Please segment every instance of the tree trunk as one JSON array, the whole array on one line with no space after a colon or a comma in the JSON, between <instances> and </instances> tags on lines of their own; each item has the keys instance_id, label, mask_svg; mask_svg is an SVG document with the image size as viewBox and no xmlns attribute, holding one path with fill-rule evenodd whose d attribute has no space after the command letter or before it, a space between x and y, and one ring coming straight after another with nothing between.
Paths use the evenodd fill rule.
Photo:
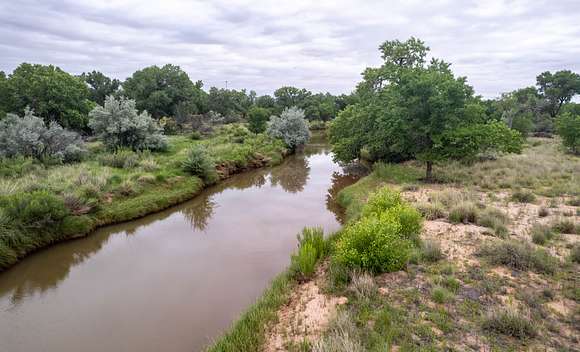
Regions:
<instances>
[{"instance_id":1,"label":"tree trunk","mask_svg":"<svg viewBox=\"0 0 580 352\"><path fill-rule=\"evenodd\" d=\"M431 161L427 161L426 164L426 180L427 182L431 182L433 178L432 171L433 162Z\"/></svg>"}]
</instances>

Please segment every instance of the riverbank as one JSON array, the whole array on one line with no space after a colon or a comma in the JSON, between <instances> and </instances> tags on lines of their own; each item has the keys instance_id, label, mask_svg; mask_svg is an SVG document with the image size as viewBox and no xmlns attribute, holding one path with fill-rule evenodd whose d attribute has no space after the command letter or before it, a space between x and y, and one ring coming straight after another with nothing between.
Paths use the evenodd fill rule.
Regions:
<instances>
[{"instance_id":1,"label":"riverbank","mask_svg":"<svg viewBox=\"0 0 580 352\"><path fill-rule=\"evenodd\" d=\"M404 270L374 276L363 272L339 273L327 259L322 258L313 279L301 282L284 273L261 300L256 303L210 351L285 351L449 350L475 351L486 350L577 350L580 346L576 333L580 322L579 270L580 254L580 188L580 159L563 153L555 140L531 139L521 155L505 156L471 165L452 164L438 165L438 184L421 183L422 170L419 164L376 165L372 174L340 192L339 199L352 223L356 222L370 193L384 187L399 190L403 198L421 211L425 219L421 233L422 245L413 255ZM330 244L339 233L329 239Z\"/></svg>"},{"instance_id":2,"label":"riverbank","mask_svg":"<svg viewBox=\"0 0 580 352\"><path fill-rule=\"evenodd\" d=\"M279 164L288 152L283 143L263 135L255 135L236 125L222 127L213 137L202 140L194 140L187 136L170 136L168 151L160 153L139 153L125 152L113 154L106 151L99 142L90 144L90 156L83 162L67 165L46 166L27 160L19 160L9 165L3 165L0 181L0 195L3 210L0 214L0 271L5 270L30 253L55 243L90 234L98 227L126 221L159 211L192 198L206 186L198 177L183 172L181 164L192 145L203 144L215 162L219 178L224 179L236 173L251 169Z\"/></svg>"}]
</instances>

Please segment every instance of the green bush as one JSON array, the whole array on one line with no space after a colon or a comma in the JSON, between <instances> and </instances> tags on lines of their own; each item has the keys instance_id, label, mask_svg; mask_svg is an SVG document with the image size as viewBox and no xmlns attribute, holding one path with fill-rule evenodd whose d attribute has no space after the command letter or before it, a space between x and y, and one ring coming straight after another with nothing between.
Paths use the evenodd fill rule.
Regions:
<instances>
[{"instance_id":1,"label":"green bush","mask_svg":"<svg viewBox=\"0 0 580 352\"><path fill-rule=\"evenodd\" d=\"M198 131L192 131L190 134L190 139L194 140L198 140L202 139L202 134Z\"/></svg>"},{"instance_id":2,"label":"green bush","mask_svg":"<svg viewBox=\"0 0 580 352\"><path fill-rule=\"evenodd\" d=\"M314 273L318 255L317 251L311 243L308 242L303 244L299 247L298 253L291 257L291 268L293 268L293 272L300 275L304 279L310 278Z\"/></svg>"},{"instance_id":3,"label":"green bush","mask_svg":"<svg viewBox=\"0 0 580 352\"><path fill-rule=\"evenodd\" d=\"M464 202L454 207L450 210L448 218L451 222L456 223L476 223L479 215L479 210L475 204L468 202Z\"/></svg>"},{"instance_id":4,"label":"green bush","mask_svg":"<svg viewBox=\"0 0 580 352\"><path fill-rule=\"evenodd\" d=\"M500 310L490 314L485 318L482 324L484 329L485 330L510 336L520 339L524 339L533 337L537 335L537 331L534 325L529 318L514 310L510 309L505 310Z\"/></svg>"},{"instance_id":5,"label":"green bush","mask_svg":"<svg viewBox=\"0 0 580 352\"><path fill-rule=\"evenodd\" d=\"M560 219L555 220L552 224L552 229L557 232L560 233L569 234L573 234L578 233L579 227L575 225L576 224L572 221L573 220L560 218Z\"/></svg>"},{"instance_id":6,"label":"green bush","mask_svg":"<svg viewBox=\"0 0 580 352\"><path fill-rule=\"evenodd\" d=\"M580 154L580 115L574 115L569 112L561 114L556 123L558 133L562 139L562 144L571 152L575 154Z\"/></svg>"},{"instance_id":7,"label":"green bush","mask_svg":"<svg viewBox=\"0 0 580 352\"><path fill-rule=\"evenodd\" d=\"M573 246L570 252L570 259L572 262L579 263L580 265L580 244L577 244Z\"/></svg>"},{"instance_id":8,"label":"green bush","mask_svg":"<svg viewBox=\"0 0 580 352\"><path fill-rule=\"evenodd\" d=\"M477 224L481 226L487 227L493 229L496 236L501 237L506 237L508 233L507 225L509 224L510 220L507 214L500 210L495 208L487 208L481 212L477 218Z\"/></svg>"},{"instance_id":9,"label":"green bush","mask_svg":"<svg viewBox=\"0 0 580 352\"><path fill-rule=\"evenodd\" d=\"M218 178L214 162L205 149L205 148L199 145L195 145L188 151L186 159L182 163L183 170L195 176L199 177L207 184L211 184L216 182Z\"/></svg>"},{"instance_id":10,"label":"green bush","mask_svg":"<svg viewBox=\"0 0 580 352\"><path fill-rule=\"evenodd\" d=\"M434 220L444 218L446 217L444 205L439 202L427 203L429 202L424 202L416 205L418 210L423 216L426 220Z\"/></svg>"},{"instance_id":11,"label":"green bush","mask_svg":"<svg viewBox=\"0 0 580 352\"><path fill-rule=\"evenodd\" d=\"M513 193L511 197L512 201L523 203L530 203L534 201L535 201L536 197L531 191L523 190L518 190Z\"/></svg>"},{"instance_id":12,"label":"green bush","mask_svg":"<svg viewBox=\"0 0 580 352\"><path fill-rule=\"evenodd\" d=\"M139 160L139 156L134 152L130 150L118 150L113 153L104 154L100 156L98 160L101 165L106 166L117 168L131 169L138 165Z\"/></svg>"},{"instance_id":13,"label":"green bush","mask_svg":"<svg viewBox=\"0 0 580 352\"><path fill-rule=\"evenodd\" d=\"M384 212L384 214L390 215L394 218L397 219L401 226L401 234L403 238L411 240L416 246L420 245L420 239L419 235L422 227L422 218L420 213L414 208L406 204L400 204Z\"/></svg>"},{"instance_id":14,"label":"green bush","mask_svg":"<svg viewBox=\"0 0 580 352\"><path fill-rule=\"evenodd\" d=\"M0 198L0 205L6 217L16 224L27 227L40 228L54 224L59 222L70 213L66 207L63 200L55 195L46 191L35 191L30 193L18 193L6 196Z\"/></svg>"},{"instance_id":15,"label":"green bush","mask_svg":"<svg viewBox=\"0 0 580 352\"><path fill-rule=\"evenodd\" d=\"M443 287L434 287L431 293L431 297L434 302L441 304L443 304L449 301L453 296L453 294Z\"/></svg>"},{"instance_id":16,"label":"green bush","mask_svg":"<svg viewBox=\"0 0 580 352\"><path fill-rule=\"evenodd\" d=\"M409 259L413 245L411 241L405 238L402 234L402 228L400 222L392 213L388 214L385 213L377 216L365 217L356 222L349 225L344 229L339 239L337 240L335 256L338 261L351 268L359 268L373 273L390 272L400 270L405 266Z\"/></svg>"},{"instance_id":17,"label":"green bush","mask_svg":"<svg viewBox=\"0 0 580 352\"><path fill-rule=\"evenodd\" d=\"M550 227L545 225L538 224L534 224L531 229L530 231L532 240L532 242L539 245L543 245L553 238L554 235Z\"/></svg>"},{"instance_id":18,"label":"green bush","mask_svg":"<svg viewBox=\"0 0 580 352\"><path fill-rule=\"evenodd\" d=\"M523 271L532 270L537 272L550 274L554 273L558 265L558 260L549 254L545 250L539 249L534 249L529 243L514 241L504 241L483 246L476 254L487 259L491 264L500 265L504 265L513 269Z\"/></svg>"},{"instance_id":19,"label":"green bush","mask_svg":"<svg viewBox=\"0 0 580 352\"><path fill-rule=\"evenodd\" d=\"M324 241L323 230L321 227L316 227L314 228L304 228L298 236L299 246L301 246L307 243L311 244L315 249L317 254L316 259L322 258L327 252L326 247L326 242Z\"/></svg>"},{"instance_id":20,"label":"green bush","mask_svg":"<svg viewBox=\"0 0 580 352\"><path fill-rule=\"evenodd\" d=\"M387 187L383 187L374 193L369 196L367 203L363 206L362 211L362 216L378 215L392 208L402 204L402 200L399 192L393 190Z\"/></svg>"},{"instance_id":21,"label":"green bush","mask_svg":"<svg viewBox=\"0 0 580 352\"><path fill-rule=\"evenodd\" d=\"M248 112L248 121L249 125L248 126L249 130L255 133L261 133L266 130L267 124L270 114L268 110L264 108L258 107L252 107Z\"/></svg>"}]
</instances>

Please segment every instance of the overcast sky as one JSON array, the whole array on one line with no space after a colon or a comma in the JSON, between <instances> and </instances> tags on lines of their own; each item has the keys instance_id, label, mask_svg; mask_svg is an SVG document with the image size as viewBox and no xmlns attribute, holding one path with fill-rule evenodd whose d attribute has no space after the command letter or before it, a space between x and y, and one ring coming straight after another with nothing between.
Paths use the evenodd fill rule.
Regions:
<instances>
[{"instance_id":1,"label":"overcast sky","mask_svg":"<svg viewBox=\"0 0 580 352\"><path fill-rule=\"evenodd\" d=\"M431 54L452 63L456 74L466 76L478 94L488 97L534 83L537 74L546 70L570 69L580 73L580 0L516 0L454 1L450 0L410 1L297 1L237 1L227 0L207 1L169 0L157 1L135 0L0 0L0 69L10 73L20 62L53 64L75 74L96 69L121 80L147 65L171 63L181 66L193 81L202 79L206 86L224 87L226 79L230 88L249 88L263 94L285 85L335 93L348 93L353 89L365 67L380 65L377 48L382 41L396 39L404 40L413 35L424 40L431 49Z\"/></svg>"}]
</instances>

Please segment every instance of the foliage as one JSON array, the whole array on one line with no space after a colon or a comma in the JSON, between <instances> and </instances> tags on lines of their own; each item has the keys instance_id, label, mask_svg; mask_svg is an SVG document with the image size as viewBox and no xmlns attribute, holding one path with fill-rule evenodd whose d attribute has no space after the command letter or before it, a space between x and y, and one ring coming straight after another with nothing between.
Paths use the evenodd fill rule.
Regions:
<instances>
[{"instance_id":1,"label":"foliage","mask_svg":"<svg viewBox=\"0 0 580 352\"><path fill-rule=\"evenodd\" d=\"M120 81L117 79L112 79L108 77L102 73L98 71L94 71L86 73L83 72L80 77L89 87L90 95L90 99L94 102L99 105L103 105L107 96L116 94L120 86Z\"/></svg>"},{"instance_id":2,"label":"foliage","mask_svg":"<svg viewBox=\"0 0 580 352\"><path fill-rule=\"evenodd\" d=\"M484 329L490 331L514 337L520 339L524 339L533 337L537 335L537 331L535 325L531 322L529 317L524 316L520 313L510 308L510 309L492 312L484 319L482 324Z\"/></svg>"},{"instance_id":3,"label":"foliage","mask_svg":"<svg viewBox=\"0 0 580 352\"><path fill-rule=\"evenodd\" d=\"M26 109L22 118L10 113L6 118L0 121L0 157L20 157L18 156L31 157L40 160L55 159L61 162L70 162L80 160L86 151L80 136L75 132L69 131L64 129L55 122L51 122L47 128L42 119L34 115L32 110Z\"/></svg>"},{"instance_id":4,"label":"foliage","mask_svg":"<svg viewBox=\"0 0 580 352\"><path fill-rule=\"evenodd\" d=\"M92 106L89 97L89 90L82 80L67 73L55 66L23 63L14 70L5 83L6 95L5 112L20 113L27 107L35 111L47 124L56 123L66 128L78 130L86 130L87 124L87 115Z\"/></svg>"},{"instance_id":5,"label":"foliage","mask_svg":"<svg viewBox=\"0 0 580 352\"><path fill-rule=\"evenodd\" d=\"M522 203L530 203L535 201L536 197L533 192L526 190L516 190L516 191L512 193L511 199L514 201Z\"/></svg>"},{"instance_id":6,"label":"foliage","mask_svg":"<svg viewBox=\"0 0 580 352\"><path fill-rule=\"evenodd\" d=\"M323 232L322 228L304 228L301 234L297 236L299 244L298 245L298 252L291 257L291 263L290 270L295 277L302 279L308 279L314 274L316 262L326 254L326 244L323 237Z\"/></svg>"},{"instance_id":7,"label":"foliage","mask_svg":"<svg viewBox=\"0 0 580 352\"><path fill-rule=\"evenodd\" d=\"M147 112L137 113L134 100L123 98L116 99L115 97L110 96L106 98L104 106L97 106L89 114L90 118L89 125L94 132L109 149L113 150L126 147L135 150L164 150L167 146L167 142L158 125Z\"/></svg>"},{"instance_id":8,"label":"foliage","mask_svg":"<svg viewBox=\"0 0 580 352\"><path fill-rule=\"evenodd\" d=\"M580 156L580 114L573 115L567 111L558 117L556 123L557 127L557 131L561 138L564 146L566 148L572 153Z\"/></svg>"},{"instance_id":9,"label":"foliage","mask_svg":"<svg viewBox=\"0 0 580 352\"><path fill-rule=\"evenodd\" d=\"M141 70L137 71L123 83L123 92L126 96L135 101L135 105L138 110L146 110L156 119L163 116L182 115L200 112L204 109L205 101L205 94L202 90L202 83L199 81L194 84L183 70L178 66L167 64L162 67L154 66L147 67Z\"/></svg>"},{"instance_id":10,"label":"foliage","mask_svg":"<svg viewBox=\"0 0 580 352\"><path fill-rule=\"evenodd\" d=\"M207 105L209 110L219 113L219 114L227 117L234 116L245 116L248 112L248 110L252 104L252 101L255 97L256 93L252 91L247 95L245 88L239 91L231 89L219 89L215 87L212 87L209 92L207 99Z\"/></svg>"},{"instance_id":11,"label":"foliage","mask_svg":"<svg viewBox=\"0 0 580 352\"><path fill-rule=\"evenodd\" d=\"M139 156L134 152L130 150L124 150L120 149L115 151L114 153L107 153L100 156L98 160L101 165L113 167L118 168L131 169L137 166L139 162Z\"/></svg>"},{"instance_id":12,"label":"foliage","mask_svg":"<svg viewBox=\"0 0 580 352\"><path fill-rule=\"evenodd\" d=\"M267 109L258 107L252 107L248 112L248 119L249 127L248 125L249 130L255 133L263 133L266 129L270 113Z\"/></svg>"},{"instance_id":13,"label":"foliage","mask_svg":"<svg viewBox=\"0 0 580 352\"><path fill-rule=\"evenodd\" d=\"M463 202L451 208L448 218L453 223L476 223L478 219L479 215L479 211L476 205L470 202Z\"/></svg>"},{"instance_id":14,"label":"foliage","mask_svg":"<svg viewBox=\"0 0 580 352\"><path fill-rule=\"evenodd\" d=\"M387 187L383 187L372 194L369 197L366 204L363 207L362 212L362 216L366 216L379 215L384 212L401 204L402 200L400 193Z\"/></svg>"},{"instance_id":15,"label":"foliage","mask_svg":"<svg viewBox=\"0 0 580 352\"><path fill-rule=\"evenodd\" d=\"M572 234L580 234L580 225L575 225L574 221L569 219L560 218L555 220L554 221L551 225L552 229L557 232L559 233Z\"/></svg>"},{"instance_id":16,"label":"foliage","mask_svg":"<svg viewBox=\"0 0 580 352\"><path fill-rule=\"evenodd\" d=\"M7 218L19 225L27 227L38 228L38 229L53 225L61 221L69 212L62 199L47 191L36 191L28 193L21 193L0 197L0 207Z\"/></svg>"},{"instance_id":17,"label":"foliage","mask_svg":"<svg viewBox=\"0 0 580 352\"><path fill-rule=\"evenodd\" d=\"M548 104L548 112L553 119L558 115L563 104L570 102L574 95L580 94L580 75L568 70L563 70L553 73L546 71L537 76L537 84L539 92L546 100Z\"/></svg>"},{"instance_id":18,"label":"foliage","mask_svg":"<svg viewBox=\"0 0 580 352\"><path fill-rule=\"evenodd\" d=\"M485 122L485 111L473 95L473 89L466 84L465 78L455 78L447 63L433 59L429 65L425 65L425 58L428 48L419 40L412 38L405 42L387 41L380 48L384 64L379 68L368 68L364 73L364 80L356 89L362 101L348 107L331 123L330 138L337 159L347 162L359 157L361 150L367 149L373 160L399 161L414 158L426 162L426 178L432 179L432 164L437 161L452 159L472 159L479 153L495 151L504 152L518 151L521 147L520 137L500 122L490 123Z\"/></svg>"},{"instance_id":19,"label":"foliage","mask_svg":"<svg viewBox=\"0 0 580 352\"><path fill-rule=\"evenodd\" d=\"M580 264L580 244L575 244L570 251L570 260L573 262Z\"/></svg>"},{"instance_id":20,"label":"foliage","mask_svg":"<svg viewBox=\"0 0 580 352\"><path fill-rule=\"evenodd\" d=\"M510 268L523 271L532 270L537 272L550 274L554 273L558 265L558 261L544 250L540 249L534 249L528 242L508 241L501 242L485 245L478 251L477 255L487 258L492 264L508 266Z\"/></svg>"},{"instance_id":21,"label":"foliage","mask_svg":"<svg viewBox=\"0 0 580 352\"><path fill-rule=\"evenodd\" d=\"M453 294L445 288L443 287L434 287L431 293L431 297L433 301L439 304L443 304L450 300L452 298Z\"/></svg>"},{"instance_id":22,"label":"foliage","mask_svg":"<svg viewBox=\"0 0 580 352\"><path fill-rule=\"evenodd\" d=\"M268 123L267 132L270 137L282 139L289 148L294 149L304 144L308 141L310 136L307 123L304 117L304 112L297 108L293 107L291 108L286 108L279 116L272 116Z\"/></svg>"},{"instance_id":23,"label":"foliage","mask_svg":"<svg viewBox=\"0 0 580 352\"><path fill-rule=\"evenodd\" d=\"M532 242L539 245L543 245L553 238L554 234L549 226L547 226L539 224L534 224L531 229L530 231L532 240Z\"/></svg>"},{"instance_id":24,"label":"foliage","mask_svg":"<svg viewBox=\"0 0 580 352\"><path fill-rule=\"evenodd\" d=\"M496 235L500 237L505 237L508 233L507 225L509 224L510 220L508 215L504 212L496 208L487 208L481 211L477 219L477 225L487 227L493 229Z\"/></svg>"},{"instance_id":25,"label":"foliage","mask_svg":"<svg viewBox=\"0 0 580 352\"><path fill-rule=\"evenodd\" d=\"M320 227L307 228L309 227L303 229L301 233L297 236L300 246L306 243L310 243L316 251L317 254L315 259L319 259L326 255L327 250L326 247L326 243L324 240L323 231L324 230Z\"/></svg>"},{"instance_id":26,"label":"foliage","mask_svg":"<svg viewBox=\"0 0 580 352\"><path fill-rule=\"evenodd\" d=\"M190 148L185 159L182 163L182 168L187 172L202 179L205 184L211 184L216 182L218 178L215 168L215 164L213 160L209 155L205 148L196 144Z\"/></svg>"}]
</instances>

